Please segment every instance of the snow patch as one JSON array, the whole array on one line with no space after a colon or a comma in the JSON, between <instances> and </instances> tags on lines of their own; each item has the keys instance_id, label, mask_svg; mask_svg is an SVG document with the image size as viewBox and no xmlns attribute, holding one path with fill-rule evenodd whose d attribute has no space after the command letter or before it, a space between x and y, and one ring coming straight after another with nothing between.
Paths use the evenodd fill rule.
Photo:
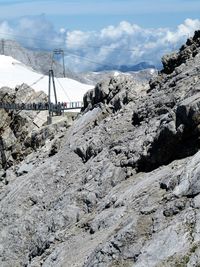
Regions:
<instances>
[{"instance_id":1,"label":"snow patch","mask_svg":"<svg viewBox=\"0 0 200 267\"><path fill-rule=\"evenodd\" d=\"M36 91L42 91L48 94L48 79L49 81L48 75L43 75L32 70L26 66L22 63L16 60L9 56L0 55L0 87L6 86L14 89L15 87L20 85L24 83L28 85ZM93 86L84 84L69 78L55 78L55 81L58 101L62 102L66 102L83 101L83 95L89 90L93 88ZM53 92L51 95L53 101Z\"/></svg>"},{"instance_id":2,"label":"snow patch","mask_svg":"<svg viewBox=\"0 0 200 267\"><path fill-rule=\"evenodd\" d=\"M116 71L115 71L113 75L115 77L117 77L120 73Z\"/></svg>"}]
</instances>

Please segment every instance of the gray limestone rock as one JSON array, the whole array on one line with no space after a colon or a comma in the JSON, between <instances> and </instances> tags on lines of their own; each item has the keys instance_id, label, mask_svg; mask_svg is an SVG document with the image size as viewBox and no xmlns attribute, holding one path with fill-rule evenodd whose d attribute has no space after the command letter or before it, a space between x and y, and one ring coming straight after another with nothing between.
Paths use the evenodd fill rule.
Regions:
<instances>
[{"instance_id":1,"label":"gray limestone rock","mask_svg":"<svg viewBox=\"0 0 200 267\"><path fill-rule=\"evenodd\" d=\"M84 96L84 110L69 128L65 127L64 136L59 143L59 138L63 132L63 125L43 127L26 139L26 147L31 147L33 135L38 144L15 167L11 166L7 169L9 183L0 183L0 266L59 267L88 267L135 266L139 267L178 266L198 266L200 255L199 249L200 239L200 199L199 166L200 162L199 145L200 83L199 78L199 32L196 32L194 38L188 41L177 54L165 58L164 69L149 86L131 80L125 76L114 77L99 84ZM20 171L20 177L12 177L16 170ZM19 130L28 122L24 120ZM5 119L9 119L8 113L4 113ZM18 140L18 129L14 136Z\"/></svg>"}]
</instances>

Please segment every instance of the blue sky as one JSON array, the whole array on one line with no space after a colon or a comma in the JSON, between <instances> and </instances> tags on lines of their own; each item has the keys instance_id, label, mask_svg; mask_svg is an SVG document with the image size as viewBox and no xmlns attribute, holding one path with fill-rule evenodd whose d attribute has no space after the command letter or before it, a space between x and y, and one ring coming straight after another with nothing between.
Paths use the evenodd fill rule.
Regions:
<instances>
[{"instance_id":1,"label":"blue sky","mask_svg":"<svg viewBox=\"0 0 200 267\"><path fill-rule=\"evenodd\" d=\"M53 49L59 46L67 50L68 54L66 59L70 66L77 70L82 70L95 69L97 65L88 61L93 58L101 64L114 65L126 64L129 59L129 64L136 64L142 61L147 61L156 65L160 65L160 59L162 55L176 49L185 42L186 38L192 36L195 30L200 29L200 0L94 0L33 0L27 1L19 0L11 1L13 0L0 1L0 38L15 39L27 47Z\"/></svg>"},{"instance_id":2,"label":"blue sky","mask_svg":"<svg viewBox=\"0 0 200 267\"><path fill-rule=\"evenodd\" d=\"M1 19L7 19L11 20L23 16L33 16L43 14L54 24L56 28L61 27L66 27L70 29L91 30L96 30L111 24L116 24L123 20L130 21L128 22L139 24L144 27L175 27L187 18L198 18L200 10L200 0L103 0L99 1L91 0L36 0L29 1L14 0L8 0L6 1L0 1L0 15Z\"/></svg>"}]
</instances>

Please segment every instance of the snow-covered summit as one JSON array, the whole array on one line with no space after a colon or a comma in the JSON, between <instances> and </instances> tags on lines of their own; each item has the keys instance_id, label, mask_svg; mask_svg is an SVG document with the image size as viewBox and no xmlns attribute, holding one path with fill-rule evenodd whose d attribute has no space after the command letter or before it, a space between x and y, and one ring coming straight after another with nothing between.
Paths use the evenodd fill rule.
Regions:
<instances>
[{"instance_id":1,"label":"snow-covered summit","mask_svg":"<svg viewBox=\"0 0 200 267\"><path fill-rule=\"evenodd\" d=\"M43 75L34 71L34 70L13 58L9 56L0 55L0 87L7 86L14 89L15 87L20 85L24 83L31 87L37 91L43 91L48 95L48 79L49 81L48 75ZM62 102L77 101L82 101L84 93L90 89L94 86L84 84L69 78L55 78L55 81L58 101Z\"/></svg>"}]
</instances>

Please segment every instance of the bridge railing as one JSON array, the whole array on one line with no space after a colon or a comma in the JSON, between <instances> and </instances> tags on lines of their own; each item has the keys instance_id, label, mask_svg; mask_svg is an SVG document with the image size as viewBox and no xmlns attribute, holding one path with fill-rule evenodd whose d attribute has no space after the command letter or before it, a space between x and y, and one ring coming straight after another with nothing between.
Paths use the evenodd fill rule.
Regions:
<instances>
[{"instance_id":1,"label":"bridge railing","mask_svg":"<svg viewBox=\"0 0 200 267\"><path fill-rule=\"evenodd\" d=\"M0 102L0 109L4 109L21 110L49 110L49 106L48 102L28 103L12 103ZM81 109L83 106L83 102L79 101L75 101L77 102L61 102L63 103L58 102L58 104L51 103L50 106L50 110L51 112L55 112L67 110L76 109Z\"/></svg>"}]
</instances>

